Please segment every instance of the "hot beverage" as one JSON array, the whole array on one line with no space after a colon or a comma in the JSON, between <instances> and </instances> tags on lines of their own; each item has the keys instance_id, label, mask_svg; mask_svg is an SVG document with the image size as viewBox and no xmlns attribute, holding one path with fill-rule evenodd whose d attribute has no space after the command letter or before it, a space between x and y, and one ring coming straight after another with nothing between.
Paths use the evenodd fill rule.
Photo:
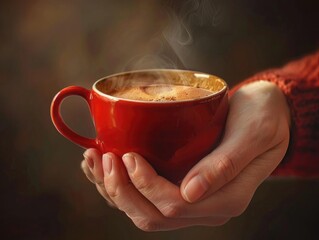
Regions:
<instances>
[{"instance_id":1,"label":"hot beverage","mask_svg":"<svg viewBox=\"0 0 319 240\"><path fill-rule=\"evenodd\" d=\"M113 96L120 98L135 100L146 101L175 101L195 99L204 97L212 94L212 91L201 88L194 87L190 86L177 85L169 84L152 84L148 85L132 87L127 87L122 89L118 89L107 92L106 93Z\"/></svg>"}]
</instances>

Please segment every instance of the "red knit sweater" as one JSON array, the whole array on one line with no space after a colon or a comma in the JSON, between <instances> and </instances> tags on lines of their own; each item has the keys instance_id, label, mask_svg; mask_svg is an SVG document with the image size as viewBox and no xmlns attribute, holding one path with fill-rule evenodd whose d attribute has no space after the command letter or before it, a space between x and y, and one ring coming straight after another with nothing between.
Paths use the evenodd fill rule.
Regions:
<instances>
[{"instance_id":1,"label":"red knit sweater","mask_svg":"<svg viewBox=\"0 0 319 240\"><path fill-rule=\"evenodd\" d=\"M234 87L230 92L230 94L234 93L240 86L258 80L267 80L278 85L285 95L291 110L292 121L290 145L286 155L282 162L273 173L273 175L292 176L319 176L319 51L314 54L309 55L299 60L290 63L279 69L272 69L257 74Z\"/></svg>"}]
</instances>

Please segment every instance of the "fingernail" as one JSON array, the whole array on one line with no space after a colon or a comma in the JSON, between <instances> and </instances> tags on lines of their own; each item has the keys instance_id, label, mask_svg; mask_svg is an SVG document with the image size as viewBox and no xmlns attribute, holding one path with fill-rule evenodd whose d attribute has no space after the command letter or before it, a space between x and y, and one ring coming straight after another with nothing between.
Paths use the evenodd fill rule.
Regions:
<instances>
[{"instance_id":1,"label":"fingernail","mask_svg":"<svg viewBox=\"0 0 319 240\"><path fill-rule=\"evenodd\" d=\"M87 156L85 155L87 154L83 154L84 158L86 161L90 169L93 169L94 165L94 160L91 158Z\"/></svg>"},{"instance_id":2,"label":"fingernail","mask_svg":"<svg viewBox=\"0 0 319 240\"><path fill-rule=\"evenodd\" d=\"M136 165L135 159L133 155L129 153L125 154L124 154L122 158L124 164L126 168L129 173L133 173L135 171Z\"/></svg>"},{"instance_id":3,"label":"fingernail","mask_svg":"<svg viewBox=\"0 0 319 240\"><path fill-rule=\"evenodd\" d=\"M112 170L113 160L111 155L107 153L102 156L102 161L103 169L105 173L110 174Z\"/></svg>"},{"instance_id":4,"label":"fingernail","mask_svg":"<svg viewBox=\"0 0 319 240\"><path fill-rule=\"evenodd\" d=\"M184 189L183 194L187 201L190 202L194 202L196 201L204 195L207 191L209 187L209 185L205 179L200 175L197 175L191 179L187 184Z\"/></svg>"}]
</instances>

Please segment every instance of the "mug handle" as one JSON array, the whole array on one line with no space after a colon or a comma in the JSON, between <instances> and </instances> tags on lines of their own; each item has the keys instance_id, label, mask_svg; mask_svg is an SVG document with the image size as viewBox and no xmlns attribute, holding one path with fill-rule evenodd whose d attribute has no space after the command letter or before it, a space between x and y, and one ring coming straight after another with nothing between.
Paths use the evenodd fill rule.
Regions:
<instances>
[{"instance_id":1,"label":"mug handle","mask_svg":"<svg viewBox=\"0 0 319 240\"><path fill-rule=\"evenodd\" d=\"M50 111L52 121L57 130L65 137L68 139L84 148L97 148L99 149L97 140L84 137L76 133L67 126L63 120L60 113L60 107L63 100L67 97L71 95L76 95L81 97L85 99L89 105L90 107L90 91L82 87L76 86L70 86L63 89L55 95L55 96L52 101Z\"/></svg>"}]
</instances>

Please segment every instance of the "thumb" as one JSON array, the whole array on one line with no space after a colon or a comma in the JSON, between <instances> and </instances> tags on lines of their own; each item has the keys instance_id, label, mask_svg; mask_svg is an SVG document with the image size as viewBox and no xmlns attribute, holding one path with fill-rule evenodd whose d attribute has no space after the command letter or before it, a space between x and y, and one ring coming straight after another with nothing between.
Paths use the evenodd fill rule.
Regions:
<instances>
[{"instance_id":1,"label":"thumb","mask_svg":"<svg viewBox=\"0 0 319 240\"><path fill-rule=\"evenodd\" d=\"M221 145L195 165L186 176L183 180L180 190L181 190L181 194L186 201L191 202L195 202L206 196L215 192L236 177L257 155L256 149L244 147L248 145L245 140L236 138L220 144Z\"/></svg>"},{"instance_id":2,"label":"thumb","mask_svg":"<svg viewBox=\"0 0 319 240\"><path fill-rule=\"evenodd\" d=\"M236 173L238 172L238 168L235 164L235 159L231 159L225 156L227 155L213 156L216 154L211 154L203 159L198 165L194 167L191 171L185 178L182 183L181 188L181 193L184 199L189 202L194 202L198 200L208 193L212 193L228 182L235 177Z\"/></svg>"}]
</instances>

